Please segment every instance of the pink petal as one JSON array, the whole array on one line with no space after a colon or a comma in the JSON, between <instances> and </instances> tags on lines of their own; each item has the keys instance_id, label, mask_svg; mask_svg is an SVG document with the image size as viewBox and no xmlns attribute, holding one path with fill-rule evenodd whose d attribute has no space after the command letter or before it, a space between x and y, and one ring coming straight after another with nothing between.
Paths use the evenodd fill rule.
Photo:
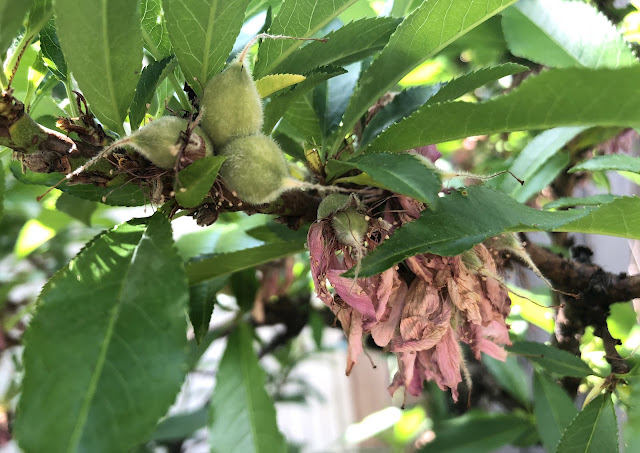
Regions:
<instances>
[{"instance_id":1,"label":"pink petal","mask_svg":"<svg viewBox=\"0 0 640 453\"><path fill-rule=\"evenodd\" d=\"M400 320L405 301L406 296L408 289L406 284L404 281L400 281L400 286L395 290L388 303L386 313L389 317L384 318L371 328L371 332L373 339L378 346L384 347L390 342L394 335Z\"/></svg>"},{"instance_id":2,"label":"pink petal","mask_svg":"<svg viewBox=\"0 0 640 453\"><path fill-rule=\"evenodd\" d=\"M361 286L362 279L355 280L339 276L345 271L336 269L330 269L327 273L327 277L333 286L337 294L350 306L356 310L367 320L376 318L376 312L371 298Z\"/></svg>"}]
</instances>

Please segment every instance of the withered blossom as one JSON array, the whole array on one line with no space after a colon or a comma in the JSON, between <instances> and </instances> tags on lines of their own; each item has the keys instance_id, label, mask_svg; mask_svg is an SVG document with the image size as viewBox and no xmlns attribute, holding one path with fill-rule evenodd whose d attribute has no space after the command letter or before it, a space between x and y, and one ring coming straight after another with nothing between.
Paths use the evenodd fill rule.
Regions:
<instances>
[{"instance_id":1,"label":"withered blossom","mask_svg":"<svg viewBox=\"0 0 640 453\"><path fill-rule=\"evenodd\" d=\"M351 248L340 243L328 219L321 219L310 228L308 238L312 274L318 296L336 315L348 339L347 376L362 351L363 336L371 335L376 344L395 354L398 361L398 369L389 387L391 395L402 385L411 395L421 394L424 379L433 381L442 389L450 389L455 401L458 397L458 386L467 372L460 343L467 343L477 360L483 352L502 361L507 357L503 346L510 344L506 319L510 309L510 300L502 282L497 278L498 270L489 250L482 244L477 245L463 256L444 257L427 253L408 258L397 266L373 277L350 279L341 275L355 265L357 257ZM371 219L365 245L366 253L375 248L396 228L419 217L425 206L409 197L397 196L388 202L383 214L384 226Z\"/></svg>"}]
</instances>

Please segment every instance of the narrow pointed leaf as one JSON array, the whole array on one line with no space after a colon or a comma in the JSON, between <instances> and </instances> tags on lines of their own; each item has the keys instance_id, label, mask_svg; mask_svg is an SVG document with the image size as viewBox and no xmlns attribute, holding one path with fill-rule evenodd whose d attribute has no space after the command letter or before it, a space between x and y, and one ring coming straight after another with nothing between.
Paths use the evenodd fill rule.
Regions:
<instances>
[{"instance_id":1,"label":"narrow pointed leaf","mask_svg":"<svg viewBox=\"0 0 640 453\"><path fill-rule=\"evenodd\" d=\"M555 230L559 231L576 232L594 234L599 234L623 237L634 239L640 239L640 198L636 196L631 197L624 197L618 198L610 203L604 204L591 211L581 218L561 226Z\"/></svg>"},{"instance_id":2,"label":"narrow pointed leaf","mask_svg":"<svg viewBox=\"0 0 640 453\"><path fill-rule=\"evenodd\" d=\"M215 75L222 70L243 24L244 14L250 0L203 0L186 2L182 0L161 0L172 46L187 82L200 94L203 86ZM194 76L199 82L195 83Z\"/></svg>"},{"instance_id":3,"label":"narrow pointed leaf","mask_svg":"<svg viewBox=\"0 0 640 453\"><path fill-rule=\"evenodd\" d=\"M287 451L286 442L277 428L275 406L265 390L265 374L259 365L257 356L253 349L253 337L247 325L241 321L228 339L226 348L216 375L216 385L211 402L210 423L211 453L283 453Z\"/></svg>"},{"instance_id":4,"label":"narrow pointed leaf","mask_svg":"<svg viewBox=\"0 0 640 453\"><path fill-rule=\"evenodd\" d=\"M4 55L4 53L10 46L13 40L22 26L24 18L32 4L34 0L26 0L22 1L4 1L0 3L0 55Z\"/></svg>"},{"instance_id":5,"label":"narrow pointed leaf","mask_svg":"<svg viewBox=\"0 0 640 453\"><path fill-rule=\"evenodd\" d=\"M2 221L2 219L4 212L4 201L5 183L5 179L4 172L5 174L4 165L1 160L0 162L0 221Z\"/></svg>"},{"instance_id":6,"label":"narrow pointed leaf","mask_svg":"<svg viewBox=\"0 0 640 453\"><path fill-rule=\"evenodd\" d=\"M154 57L159 60L167 57L172 54L171 43L169 39L166 22L164 18L161 0L142 0L140 3L140 9L142 34L145 46Z\"/></svg>"},{"instance_id":7,"label":"narrow pointed leaf","mask_svg":"<svg viewBox=\"0 0 640 453\"><path fill-rule=\"evenodd\" d=\"M640 65L628 68L595 70L573 68L551 70L530 78L509 94L481 103L453 102L424 106L404 120L390 127L368 146L365 152L400 151L470 136L523 130L542 129L563 126L629 126L640 125L640 87L636 82L640 77Z\"/></svg>"},{"instance_id":8,"label":"narrow pointed leaf","mask_svg":"<svg viewBox=\"0 0 640 453\"><path fill-rule=\"evenodd\" d=\"M568 395L560 385L544 375L536 372L534 375L533 387L534 397L534 412L536 419L536 424L539 435L543 445L547 451L554 451L565 429L571 422L578 412L574 403Z\"/></svg>"},{"instance_id":9,"label":"narrow pointed leaf","mask_svg":"<svg viewBox=\"0 0 640 453\"><path fill-rule=\"evenodd\" d=\"M503 12L503 28L508 47L513 54L547 66L556 67L569 67L573 66L597 68L608 67L613 68L634 65L636 60L630 47L624 40L613 24L601 13L591 5L585 3L565 0L522 0Z\"/></svg>"},{"instance_id":10,"label":"narrow pointed leaf","mask_svg":"<svg viewBox=\"0 0 640 453\"><path fill-rule=\"evenodd\" d=\"M194 207L201 203L209 192L218 174L220 167L226 158L222 156L209 156L196 161L179 172L176 184L176 199L180 205L187 208Z\"/></svg>"},{"instance_id":11,"label":"narrow pointed leaf","mask_svg":"<svg viewBox=\"0 0 640 453\"><path fill-rule=\"evenodd\" d=\"M57 189L83 199L102 202L109 205L116 206L143 206L148 199L143 192L140 187L134 184L125 184L121 186L109 187L101 187L90 184L67 185L66 181L58 185ZM50 187L58 183L66 177L61 173L40 173L27 170L23 174L20 162L14 161L9 163L9 168L15 178L21 182L27 184L47 186Z\"/></svg>"},{"instance_id":12,"label":"narrow pointed leaf","mask_svg":"<svg viewBox=\"0 0 640 453\"><path fill-rule=\"evenodd\" d=\"M29 14L26 23L26 32L30 35L35 35L53 18L53 0L35 0L35 1L29 11Z\"/></svg>"},{"instance_id":13,"label":"narrow pointed leaf","mask_svg":"<svg viewBox=\"0 0 640 453\"><path fill-rule=\"evenodd\" d=\"M302 75L298 74L282 73L284 74L272 74L264 77L256 81L256 87L261 98L264 98L278 91L304 81L306 77Z\"/></svg>"},{"instance_id":14,"label":"narrow pointed leaf","mask_svg":"<svg viewBox=\"0 0 640 453\"><path fill-rule=\"evenodd\" d=\"M365 18L349 23L326 35L327 42L311 42L297 49L278 66L278 71L302 73L319 66L331 64L342 66L358 61L382 49L401 20L389 17L379 17L377 18Z\"/></svg>"},{"instance_id":15,"label":"narrow pointed leaf","mask_svg":"<svg viewBox=\"0 0 640 453\"><path fill-rule=\"evenodd\" d=\"M128 451L148 438L157 422L173 402L184 378L186 367L186 324L184 315L188 294L187 281L181 260L173 245L171 229L167 218L158 213L145 221L131 221L97 237L67 266L49 281L40 295L38 309L25 335L25 375L16 424L16 437L25 452L100 452Z\"/></svg>"},{"instance_id":16,"label":"narrow pointed leaf","mask_svg":"<svg viewBox=\"0 0 640 453\"><path fill-rule=\"evenodd\" d=\"M321 135L324 139L330 136L336 130L339 125L350 98L356 86L360 74L361 64L357 63L344 68L347 72L332 78L314 88L312 95L312 107L315 113L316 119L321 131ZM291 116L288 111L285 117L293 124ZM309 142L314 143L318 136L312 137Z\"/></svg>"},{"instance_id":17,"label":"narrow pointed leaf","mask_svg":"<svg viewBox=\"0 0 640 453\"><path fill-rule=\"evenodd\" d=\"M617 197L615 195L607 194L603 194L586 197L563 197L548 203L542 207L547 210L581 206L598 206L615 201Z\"/></svg>"},{"instance_id":18,"label":"narrow pointed leaf","mask_svg":"<svg viewBox=\"0 0 640 453\"><path fill-rule=\"evenodd\" d=\"M423 157L413 154L376 153L357 157L347 162L343 162L343 165L360 170L366 173L384 188L396 193L403 194L425 203L434 203L438 198L438 193L442 187L440 179L428 164Z\"/></svg>"},{"instance_id":19,"label":"narrow pointed leaf","mask_svg":"<svg viewBox=\"0 0 640 453\"><path fill-rule=\"evenodd\" d=\"M68 74L67 66L59 41L57 34L54 20L52 19L40 30L40 46L43 56L43 60L46 66L62 81L66 81Z\"/></svg>"},{"instance_id":20,"label":"narrow pointed leaf","mask_svg":"<svg viewBox=\"0 0 640 453\"><path fill-rule=\"evenodd\" d=\"M300 252L305 250L305 241L294 240L273 243L229 253L218 254L189 262L186 266L186 269L190 284L198 283L213 278L226 275Z\"/></svg>"},{"instance_id":21,"label":"narrow pointed leaf","mask_svg":"<svg viewBox=\"0 0 640 453\"><path fill-rule=\"evenodd\" d=\"M518 341L511 346L506 348L510 353L522 355L527 359L537 364L549 372L559 376L566 376L583 378L594 374L590 367L578 357L566 351L540 343L528 341Z\"/></svg>"},{"instance_id":22,"label":"narrow pointed leaf","mask_svg":"<svg viewBox=\"0 0 640 453\"><path fill-rule=\"evenodd\" d=\"M177 66L177 61L174 56L168 56L165 59L151 63L143 69L141 76L138 82L135 94L131 103L130 115L130 122L132 129L136 129L142 122L145 116L147 109L147 104L151 102L159 85L172 73Z\"/></svg>"},{"instance_id":23,"label":"narrow pointed leaf","mask_svg":"<svg viewBox=\"0 0 640 453\"><path fill-rule=\"evenodd\" d=\"M589 403L573 420L564 432L562 437L555 451L559 453L600 453L604 452L617 453L619 448L617 421L610 392L599 396Z\"/></svg>"},{"instance_id":24,"label":"narrow pointed leaf","mask_svg":"<svg viewBox=\"0 0 640 453\"><path fill-rule=\"evenodd\" d=\"M93 1L73 0L55 0L55 8L57 31L67 64L89 104L93 114L110 129L123 133L123 123L137 84L142 60L142 41L138 3L127 0L97 0Z\"/></svg>"},{"instance_id":25,"label":"narrow pointed leaf","mask_svg":"<svg viewBox=\"0 0 640 453\"><path fill-rule=\"evenodd\" d=\"M354 4L358 0L334 0L330 1L314 0L284 0L278 13L275 17L269 29L269 33L275 35L283 35L302 38L312 37L341 13ZM297 49L302 45L305 41L282 39L267 39L261 43L254 72L256 77L260 77L277 72L287 72L280 69L280 65ZM317 63L314 67L321 65Z\"/></svg>"},{"instance_id":26,"label":"narrow pointed leaf","mask_svg":"<svg viewBox=\"0 0 640 453\"><path fill-rule=\"evenodd\" d=\"M459 37L516 1L514 0L426 0L408 16L398 27L383 50L364 73L345 113L343 124L332 152L336 152L343 136L350 132L360 117L387 91L394 87L405 75Z\"/></svg>"},{"instance_id":27,"label":"narrow pointed leaf","mask_svg":"<svg viewBox=\"0 0 640 453\"><path fill-rule=\"evenodd\" d=\"M419 219L404 225L362 260L359 276L365 277L374 275L411 256L427 252L449 256L457 255L489 237L503 232L551 230L587 214L587 210L576 210L550 213L533 209L519 203L504 193L482 186L474 186L466 189L466 195L459 192L452 193L438 200L437 207L425 210Z\"/></svg>"},{"instance_id":28,"label":"narrow pointed leaf","mask_svg":"<svg viewBox=\"0 0 640 453\"><path fill-rule=\"evenodd\" d=\"M593 157L592 159L586 160L576 165L569 170L569 174L580 171L604 171L608 170L623 171L627 171L636 173L640 173L640 158L622 154L612 154Z\"/></svg>"},{"instance_id":29,"label":"narrow pointed leaf","mask_svg":"<svg viewBox=\"0 0 640 453\"><path fill-rule=\"evenodd\" d=\"M227 277L219 277L190 286L189 291L190 295L189 304L189 317L193 328L196 341L200 343L208 331L211 318L216 300L217 293L226 285Z\"/></svg>"}]
</instances>

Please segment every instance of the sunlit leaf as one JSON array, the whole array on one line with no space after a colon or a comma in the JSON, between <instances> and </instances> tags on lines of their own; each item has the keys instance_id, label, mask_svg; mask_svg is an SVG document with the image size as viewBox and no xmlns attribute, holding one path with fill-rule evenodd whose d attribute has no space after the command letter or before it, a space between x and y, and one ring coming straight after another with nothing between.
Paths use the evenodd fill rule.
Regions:
<instances>
[{"instance_id":1,"label":"sunlit leaf","mask_svg":"<svg viewBox=\"0 0 640 453\"><path fill-rule=\"evenodd\" d=\"M226 158L221 156L208 156L204 158L197 160L179 172L177 178L175 191L176 193L176 199L180 205L187 208L196 206L202 202L209 192L218 174L220 167Z\"/></svg>"},{"instance_id":2,"label":"sunlit leaf","mask_svg":"<svg viewBox=\"0 0 640 453\"><path fill-rule=\"evenodd\" d=\"M304 81L307 77L297 74L290 74L285 73L281 74L274 74L268 75L256 81L256 87L261 98L264 98L278 91Z\"/></svg>"}]
</instances>

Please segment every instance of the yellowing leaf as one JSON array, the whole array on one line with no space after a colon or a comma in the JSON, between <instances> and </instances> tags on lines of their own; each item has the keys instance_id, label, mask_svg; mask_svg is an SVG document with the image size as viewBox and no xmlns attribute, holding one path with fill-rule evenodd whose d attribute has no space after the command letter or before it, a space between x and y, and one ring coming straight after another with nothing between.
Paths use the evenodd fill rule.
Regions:
<instances>
[{"instance_id":1,"label":"yellowing leaf","mask_svg":"<svg viewBox=\"0 0 640 453\"><path fill-rule=\"evenodd\" d=\"M264 98L280 90L304 81L307 77L297 74L275 74L266 76L256 81L256 87L261 98Z\"/></svg>"}]
</instances>

